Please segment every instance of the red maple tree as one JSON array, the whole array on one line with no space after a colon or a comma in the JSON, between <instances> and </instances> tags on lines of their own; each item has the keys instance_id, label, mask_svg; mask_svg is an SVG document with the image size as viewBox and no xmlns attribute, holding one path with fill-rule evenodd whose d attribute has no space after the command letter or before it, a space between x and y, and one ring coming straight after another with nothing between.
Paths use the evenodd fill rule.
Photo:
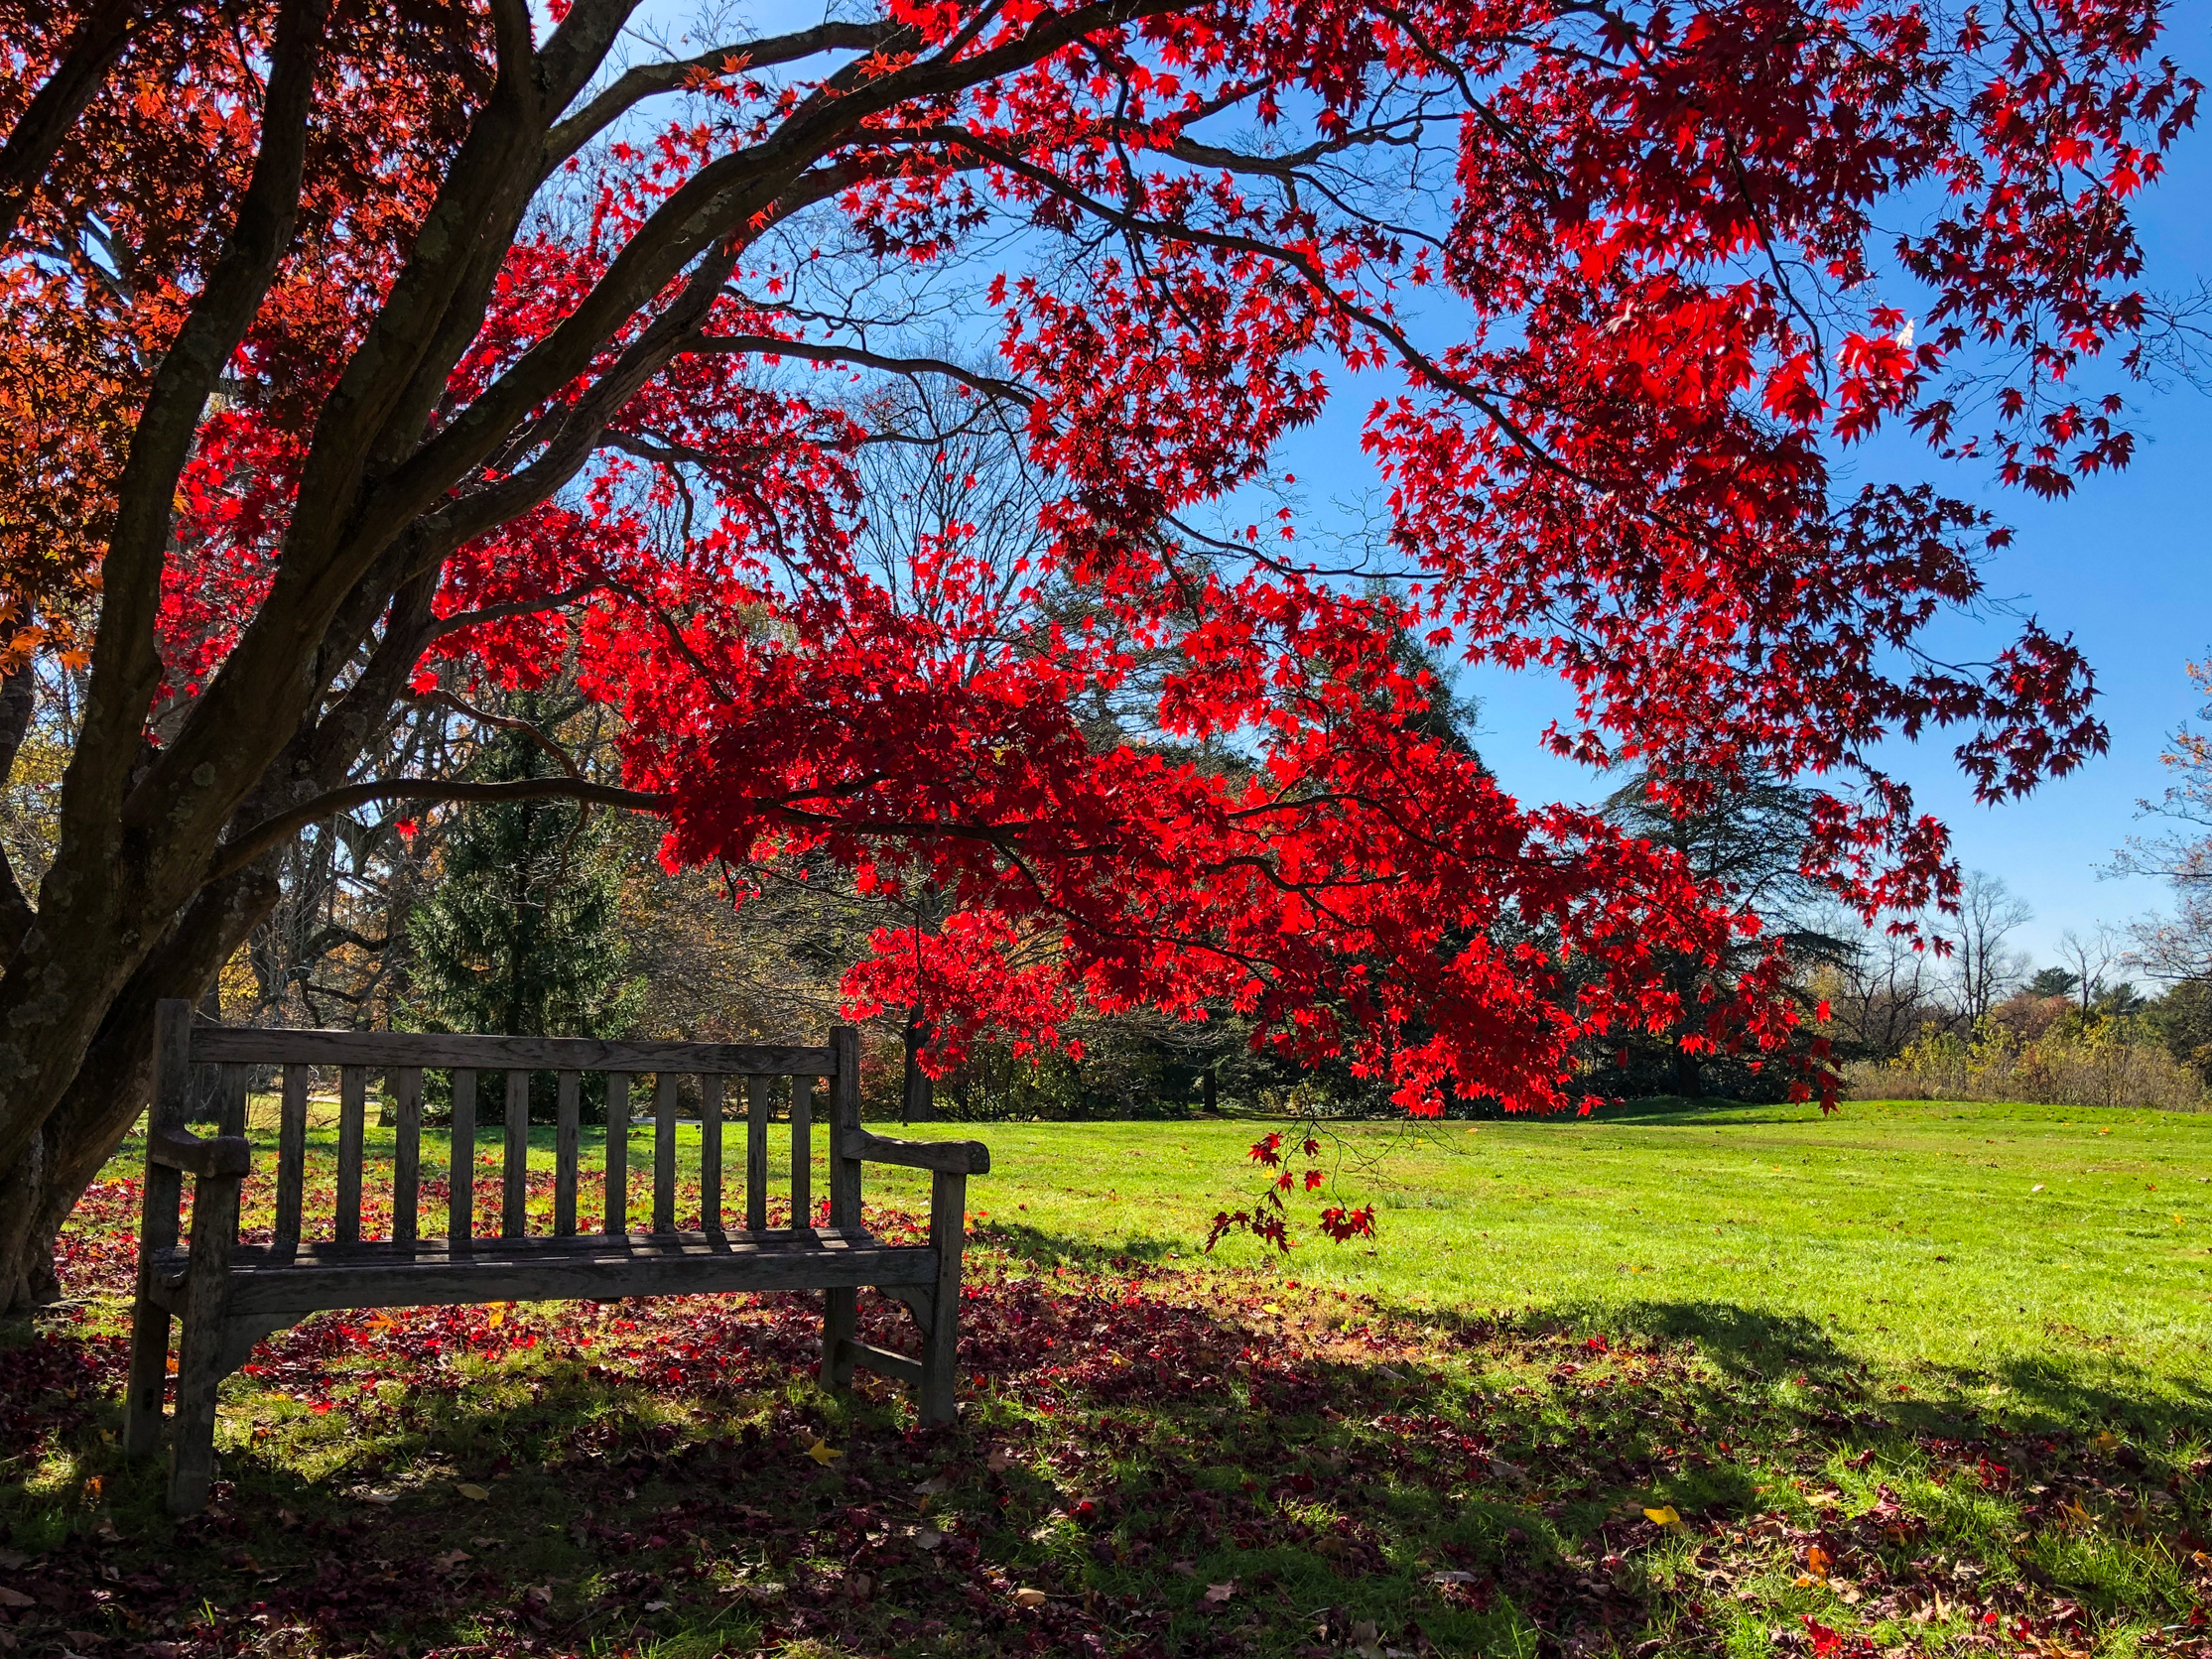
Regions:
<instances>
[{"instance_id":1,"label":"red maple tree","mask_svg":"<svg viewBox=\"0 0 2212 1659\"><path fill-rule=\"evenodd\" d=\"M1808 868L1872 916L1949 894L1945 833L1870 756L1880 739L1946 728L1982 796L2013 796L2102 747L2083 661L2036 624L1979 669L1943 667L1916 645L1931 619L1976 598L1989 518L1916 482L1838 485L1836 450L1895 422L2045 495L2129 456L2124 394L2149 310L2127 206L2193 113L2196 85L2157 54L2156 0L2052 0L1995 11L1810 0L892 0L864 18L666 54L635 34L627 0L571 0L540 29L523 0L102 0L74 6L0 4L0 386L14 438L0 461L0 557L13 687L57 659L88 675L51 867L37 895L0 891L0 1302L38 1295L55 1225L135 1113L154 997L196 994L274 901L276 850L303 826L363 802L561 792L664 815L671 860L837 862L871 888L930 886L951 916L936 936L890 940L848 982L853 1001L926 1007L942 1065L982 1029L1048 1044L1069 1006L1235 1007L1295 1055L1348 1055L1418 1113L1452 1092L1552 1108L1586 1038L1680 1017L1658 959L1719 957L1730 918L1672 857L1578 810L1520 803L1418 720L1435 689L1393 640L1563 677L1579 701L1555 747L1592 764L1632 762L1685 809L1752 773L1812 774L1824 787ZM619 713L625 778L488 785L363 775L364 758L440 678L527 687L561 671ZM919 445L953 474L984 424L1012 433L1036 489L1033 535L1008 556L954 522L884 568L856 555L870 446ZM1354 399L1380 500L1379 588L1306 551L1279 456L1332 399ZM1776 1050L1792 1024L1771 956L1709 1005L1699 1043ZM1084 712L1102 697L1142 711L1111 740Z\"/></svg>"}]
</instances>

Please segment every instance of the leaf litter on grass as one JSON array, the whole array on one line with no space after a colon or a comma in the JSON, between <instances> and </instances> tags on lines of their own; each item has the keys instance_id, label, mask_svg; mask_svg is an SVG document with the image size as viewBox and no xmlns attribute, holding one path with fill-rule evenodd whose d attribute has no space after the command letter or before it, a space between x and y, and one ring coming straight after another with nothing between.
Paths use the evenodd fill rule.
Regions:
<instances>
[{"instance_id":1,"label":"leaf litter on grass","mask_svg":"<svg viewBox=\"0 0 2212 1659\"><path fill-rule=\"evenodd\" d=\"M1574 1330L1537 1315L1409 1319L1278 1277L1107 1262L1097 1271L1039 1267L986 1225L975 1232L962 1322L963 1422L923 1431L901 1391L870 1377L843 1401L816 1388L820 1302L800 1294L325 1314L262 1343L225 1392L221 1475L208 1513L177 1526L162 1516L159 1469L122 1464L114 1444L136 1183L101 1186L73 1219L63 1260L72 1304L0 1351L2 1649L137 1659L265 1654L989 1655L1687 1654L2212 1654L2207 1463L2200 1440L1931 1408L1842 1368L1769 1380L1685 1342ZM888 1346L907 1340L901 1309L864 1295L863 1336ZM914 1218L884 1212L870 1221L893 1237L919 1237Z\"/></svg>"}]
</instances>

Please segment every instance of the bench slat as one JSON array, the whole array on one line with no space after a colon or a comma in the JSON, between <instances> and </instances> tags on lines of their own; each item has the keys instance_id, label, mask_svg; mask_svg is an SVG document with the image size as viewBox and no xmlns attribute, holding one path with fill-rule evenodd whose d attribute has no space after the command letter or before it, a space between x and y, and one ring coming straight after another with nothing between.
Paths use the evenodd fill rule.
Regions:
<instances>
[{"instance_id":1,"label":"bench slat","mask_svg":"<svg viewBox=\"0 0 2212 1659\"><path fill-rule=\"evenodd\" d=\"M225 1063L218 1068L217 1097L218 1107L217 1115L218 1133L227 1136L242 1136L246 1133L247 1095L250 1068L242 1063Z\"/></svg>"},{"instance_id":2,"label":"bench slat","mask_svg":"<svg viewBox=\"0 0 2212 1659\"><path fill-rule=\"evenodd\" d=\"M627 1233L627 1183L629 1124L628 1100L630 1076L616 1073L607 1075L606 1135L605 1139L603 1232L611 1237Z\"/></svg>"},{"instance_id":3,"label":"bench slat","mask_svg":"<svg viewBox=\"0 0 2212 1659\"><path fill-rule=\"evenodd\" d=\"M810 1225L812 1217L811 1180L812 1139L811 1135L812 1080L804 1076L791 1079L792 1096L791 1125L791 1227L802 1230Z\"/></svg>"},{"instance_id":4,"label":"bench slat","mask_svg":"<svg viewBox=\"0 0 2212 1659\"><path fill-rule=\"evenodd\" d=\"M400 1243L412 1243L418 1236L419 1224L422 1069L409 1067L395 1069L391 1075L396 1106L396 1131L393 1186L393 1240Z\"/></svg>"},{"instance_id":5,"label":"bench slat","mask_svg":"<svg viewBox=\"0 0 2212 1659\"><path fill-rule=\"evenodd\" d=\"M861 1164L845 1155L844 1140L847 1128L857 1129L859 1073L857 1031L848 1025L833 1028L832 1043L839 1064L831 1087L827 1137L830 1224L835 1229L861 1226ZM841 1387L850 1384L852 1364L842 1344L857 1340L857 1290L839 1288L826 1292L821 1375L826 1386Z\"/></svg>"},{"instance_id":6,"label":"bench slat","mask_svg":"<svg viewBox=\"0 0 2212 1659\"><path fill-rule=\"evenodd\" d=\"M655 1104L655 1147L652 1230L656 1233L675 1232L674 1200L676 1161L676 1137L677 1074L665 1071L656 1078Z\"/></svg>"},{"instance_id":7,"label":"bench slat","mask_svg":"<svg viewBox=\"0 0 2212 1659\"><path fill-rule=\"evenodd\" d=\"M362 1164L365 1120L366 1069L349 1065L340 1070L340 1108L335 1232L339 1243L359 1242L361 1230Z\"/></svg>"},{"instance_id":8,"label":"bench slat","mask_svg":"<svg viewBox=\"0 0 2212 1659\"><path fill-rule=\"evenodd\" d=\"M766 1163L768 1123L773 1110L772 1080L764 1075L747 1079L746 1226L749 1231L759 1232L766 1227Z\"/></svg>"},{"instance_id":9,"label":"bench slat","mask_svg":"<svg viewBox=\"0 0 2212 1659\"><path fill-rule=\"evenodd\" d=\"M836 1066L833 1049L807 1046L710 1044L463 1034L365 1032L305 1029L205 1027L192 1031L192 1063L285 1064L296 1060L321 1065L361 1065L380 1070L396 1066L490 1071L511 1069L740 1075L764 1074L831 1076Z\"/></svg>"},{"instance_id":10,"label":"bench slat","mask_svg":"<svg viewBox=\"0 0 2212 1659\"><path fill-rule=\"evenodd\" d=\"M554 1232L557 1237L566 1237L575 1235L579 1163L580 1075L572 1071L563 1071L557 1078L557 1115L555 1215Z\"/></svg>"},{"instance_id":11,"label":"bench slat","mask_svg":"<svg viewBox=\"0 0 2212 1659\"><path fill-rule=\"evenodd\" d=\"M309 1067L295 1063L284 1067L281 1087L278 1172L274 1231L275 1247L285 1251L297 1246L302 1234L305 1153L310 1082Z\"/></svg>"},{"instance_id":12,"label":"bench slat","mask_svg":"<svg viewBox=\"0 0 2212 1659\"><path fill-rule=\"evenodd\" d=\"M723 1079L715 1073L700 1077L702 1092L701 1121L701 1229L710 1233L722 1232L722 1142Z\"/></svg>"},{"instance_id":13,"label":"bench slat","mask_svg":"<svg viewBox=\"0 0 2212 1659\"><path fill-rule=\"evenodd\" d=\"M860 1225L862 1164L846 1149L848 1133L859 1131L857 1032L841 1026L832 1039L842 1060L851 1061L831 1085L831 1118L826 1139L829 1162L831 1226L843 1228Z\"/></svg>"},{"instance_id":14,"label":"bench slat","mask_svg":"<svg viewBox=\"0 0 2212 1659\"><path fill-rule=\"evenodd\" d=\"M779 1231L760 1240L693 1234L627 1242L592 1238L562 1242L595 1248L534 1249L553 1240L481 1241L474 1250L455 1252L422 1246L409 1255L385 1245L354 1246L347 1260L336 1251L311 1261L312 1246L291 1264L273 1261L257 1249L241 1248L230 1261L230 1317L291 1316L336 1308L426 1306L801 1289L850 1290L859 1286L934 1285L939 1275L938 1251L927 1246L886 1246L861 1233L856 1243L828 1232L798 1239ZM170 1251L163 1264L172 1273L183 1266L184 1251Z\"/></svg>"},{"instance_id":15,"label":"bench slat","mask_svg":"<svg viewBox=\"0 0 2212 1659\"><path fill-rule=\"evenodd\" d=\"M453 1098L449 1212L449 1247L455 1250L468 1250L473 1234L473 1191L476 1114L475 1088L476 1072L462 1067L452 1072Z\"/></svg>"},{"instance_id":16,"label":"bench slat","mask_svg":"<svg viewBox=\"0 0 2212 1659\"><path fill-rule=\"evenodd\" d=\"M526 1232L526 1182L527 1170L530 1073L514 1068L505 1073L502 1221L502 1237L520 1237Z\"/></svg>"}]
</instances>

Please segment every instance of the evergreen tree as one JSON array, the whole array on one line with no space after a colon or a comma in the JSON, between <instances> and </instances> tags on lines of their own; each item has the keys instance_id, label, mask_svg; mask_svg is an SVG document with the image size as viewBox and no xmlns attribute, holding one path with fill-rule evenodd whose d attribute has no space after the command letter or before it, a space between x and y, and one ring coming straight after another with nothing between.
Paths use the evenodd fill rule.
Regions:
<instances>
[{"instance_id":1,"label":"evergreen tree","mask_svg":"<svg viewBox=\"0 0 2212 1659\"><path fill-rule=\"evenodd\" d=\"M580 805L558 800L518 800L465 807L450 830L432 897L411 916L411 1024L428 1031L615 1038L631 1028L643 1003L644 981L627 975L628 952L618 918L619 879L612 838L599 821L579 822ZM544 775L553 763L529 732L501 731L485 747L472 773L485 781L513 781ZM552 1078L533 1082L533 1115L551 1115ZM516 711L535 724L535 699L523 699ZM603 1081L589 1078L594 1105L603 1097Z\"/></svg>"}]
</instances>

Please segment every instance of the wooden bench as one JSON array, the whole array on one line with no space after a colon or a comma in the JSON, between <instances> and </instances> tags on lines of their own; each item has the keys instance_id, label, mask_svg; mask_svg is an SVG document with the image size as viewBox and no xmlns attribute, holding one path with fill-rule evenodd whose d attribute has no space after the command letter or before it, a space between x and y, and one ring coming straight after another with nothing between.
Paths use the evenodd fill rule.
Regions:
<instances>
[{"instance_id":1,"label":"wooden bench","mask_svg":"<svg viewBox=\"0 0 2212 1659\"><path fill-rule=\"evenodd\" d=\"M261 1339L321 1310L802 1289L826 1292L822 1370L827 1385L846 1387L856 1363L913 1383L924 1421L952 1419L967 1177L988 1171L988 1149L976 1142L912 1142L877 1137L858 1126L858 1033L840 1025L826 1048L236 1028L195 1023L189 1002L160 1002L125 1429L126 1452L152 1454L162 1433L172 1318L181 1321L170 1506L180 1516L203 1507L210 1487L217 1387ZM238 1241L240 1191L254 1160L244 1133L249 1073L269 1066L283 1069L273 1240L263 1246ZM302 1238L310 1067L336 1068L340 1084L335 1213L329 1242ZM933 1172L928 1244L886 1245L861 1224L861 1165L871 1161ZM447 1236L418 1237L423 1072L451 1071L453 1116ZM385 1075L397 1109L390 1239L363 1237L362 1193L368 1078ZM533 1235L526 1224L529 1083L533 1072L557 1074L556 1176L552 1232ZM605 1076L607 1124L603 1223L599 1233L578 1233L580 1074ZM477 1094L484 1073L503 1074L504 1150L498 1234L475 1234ZM702 1226L679 1229L676 1202L678 1081L689 1075L701 1082ZM653 1075L654 1156L650 1227L632 1228L627 1202L631 1082ZM922 1333L918 1359L858 1341L857 1291L872 1285L904 1302ZM744 1078L744 1223L724 1226L722 1145L724 1079ZM770 1117L787 1092L791 1138L790 1225L766 1226ZM815 1080L828 1082L829 1224L812 1226L811 1157ZM213 1067L216 1137L192 1132L195 1073ZM195 1178L190 1243L179 1242L184 1176Z\"/></svg>"}]
</instances>

